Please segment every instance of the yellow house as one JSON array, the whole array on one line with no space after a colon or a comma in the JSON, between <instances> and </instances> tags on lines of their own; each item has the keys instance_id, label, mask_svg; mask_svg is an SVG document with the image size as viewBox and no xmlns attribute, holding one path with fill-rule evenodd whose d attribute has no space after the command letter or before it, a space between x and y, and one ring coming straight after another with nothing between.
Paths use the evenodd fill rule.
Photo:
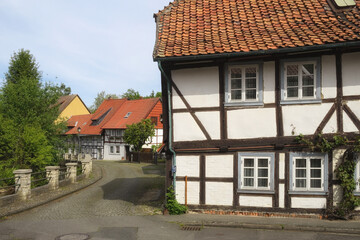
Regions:
<instances>
[{"instance_id":1,"label":"yellow house","mask_svg":"<svg viewBox=\"0 0 360 240\"><path fill-rule=\"evenodd\" d=\"M59 121L62 120L66 121L73 116L78 115L90 114L90 112L84 103L81 99L77 94L72 94L74 95L69 95L60 97L57 103L60 105L59 108L59 116L57 120L55 121Z\"/></svg>"}]
</instances>

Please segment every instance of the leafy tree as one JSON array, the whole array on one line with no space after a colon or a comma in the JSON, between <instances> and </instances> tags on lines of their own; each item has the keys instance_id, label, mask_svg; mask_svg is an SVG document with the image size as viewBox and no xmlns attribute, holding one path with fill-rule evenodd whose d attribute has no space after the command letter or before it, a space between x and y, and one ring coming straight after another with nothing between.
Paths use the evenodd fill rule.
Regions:
<instances>
[{"instance_id":1,"label":"leafy tree","mask_svg":"<svg viewBox=\"0 0 360 240\"><path fill-rule=\"evenodd\" d=\"M146 98L161 98L162 96L161 92L156 92L156 95L153 89L149 96L145 97Z\"/></svg>"},{"instance_id":2,"label":"leafy tree","mask_svg":"<svg viewBox=\"0 0 360 240\"><path fill-rule=\"evenodd\" d=\"M21 49L11 57L8 71L5 75L5 81L1 89L0 96L0 120L2 123L0 126L0 177L5 172L10 172L10 170L20 168L31 168L35 171L58 160L59 152L58 146L61 145L60 133L65 123L54 123L58 116L58 107L55 106L56 101L63 93L63 89L67 88L48 83L44 84L41 81L42 74L38 69L39 66L28 50Z\"/></svg>"},{"instance_id":3,"label":"leafy tree","mask_svg":"<svg viewBox=\"0 0 360 240\"><path fill-rule=\"evenodd\" d=\"M111 98L112 99L118 99L119 97L115 94L106 94L105 91L100 91L102 92L99 92L94 100L94 102L92 106L90 106L90 112L94 113L104 100L107 99Z\"/></svg>"},{"instance_id":4,"label":"leafy tree","mask_svg":"<svg viewBox=\"0 0 360 240\"><path fill-rule=\"evenodd\" d=\"M121 95L121 98L125 98L130 100L134 100L142 98L141 97L141 96L139 92L134 90L135 89L128 89L126 92Z\"/></svg>"},{"instance_id":5,"label":"leafy tree","mask_svg":"<svg viewBox=\"0 0 360 240\"><path fill-rule=\"evenodd\" d=\"M139 122L131 125L127 125L127 129L125 130L124 137L124 141L129 144L133 146L136 152L140 152L147 139L154 136L155 134L154 125L151 121L150 119L143 119Z\"/></svg>"}]
</instances>

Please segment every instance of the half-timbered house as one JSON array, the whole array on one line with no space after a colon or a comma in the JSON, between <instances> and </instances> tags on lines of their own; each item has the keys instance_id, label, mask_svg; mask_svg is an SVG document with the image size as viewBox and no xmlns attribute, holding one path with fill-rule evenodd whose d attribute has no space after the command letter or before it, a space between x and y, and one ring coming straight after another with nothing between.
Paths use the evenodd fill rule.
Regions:
<instances>
[{"instance_id":1,"label":"half-timbered house","mask_svg":"<svg viewBox=\"0 0 360 240\"><path fill-rule=\"evenodd\" d=\"M164 117L164 139L167 149L167 185L174 184L178 201L189 205L204 208L219 207L242 210L319 212L339 202L341 193L334 171L344 151L340 148L328 153L310 151L294 139L301 134L308 138L320 134L328 139L337 134L353 139L359 135L360 122L360 1L326 0L291 0L275 1L259 0L255 1L237 0L176 0L155 15L157 34L153 57L161 70ZM359 167L354 177L359 180ZM185 189L185 176L188 184Z\"/></svg>"},{"instance_id":2,"label":"half-timbered house","mask_svg":"<svg viewBox=\"0 0 360 240\"><path fill-rule=\"evenodd\" d=\"M74 155L80 152L82 158L86 158L110 160L125 160L128 156L130 146L124 142L123 135L128 125L139 122L143 119L151 119L155 127L155 136L148 140L143 148L151 148L152 145L162 145L162 125L161 121L162 105L159 98L151 98L147 99L132 100L122 99L106 99L93 114L74 116L68 120L69 131L65 134L72 136L69 141L73 147L68 150Z\"/></svg>"}]
</instances>

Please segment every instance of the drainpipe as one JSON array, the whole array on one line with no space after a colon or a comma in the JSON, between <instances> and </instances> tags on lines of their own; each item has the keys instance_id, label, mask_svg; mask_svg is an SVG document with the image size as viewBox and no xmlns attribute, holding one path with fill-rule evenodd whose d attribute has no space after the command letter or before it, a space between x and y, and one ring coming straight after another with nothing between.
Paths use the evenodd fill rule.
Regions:
<instances>
[{"instance_id":1,"label":"drainpipe","mask_svg":"<svg viewBox=\"0 0 360 240\"><path fill-rule=\"evenodd\" d=\"M171 93L170 89L171 85L171 81L163 69L160 61L158 61L158 66L162 74L166 79L167 81L167 90L168 102L168 106L169 132L169 144L168 144L170 152L173 154L172 157L172 168L173 180L173 184L174 192L176 192L176 154L172 147L172 120L171 115L172 117L171 107L171 103L170 105L171 99Z\"/></svg>"}]
</instances>

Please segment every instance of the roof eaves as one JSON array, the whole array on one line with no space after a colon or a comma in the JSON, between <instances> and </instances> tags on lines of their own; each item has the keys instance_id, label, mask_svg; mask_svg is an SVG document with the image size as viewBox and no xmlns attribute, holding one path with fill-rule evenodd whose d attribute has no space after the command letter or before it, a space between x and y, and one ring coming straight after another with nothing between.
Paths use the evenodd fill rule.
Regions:
<instances>
[{"instance_id":1,"label":"roof eaves","mask_svg":"<svg viewBox=\"0 0 360 240\"><path fill-rule=\"evenodd\" d=\"M199 55L184 56L168 57L156 57L152 60L155 62L165 62L170 61L168 62L183 61L206 60L224 58L238 57L251 56L255 56L273 54L282 54L291 53L312 51L316 51L328 49L342 48L351 47L360 47L360 41L359 40L355 41L336 43L317 45L306 46L302 47L286 48L274 49L244 52L222 53L213 54Z\"/></svg>"}]
</instances>

